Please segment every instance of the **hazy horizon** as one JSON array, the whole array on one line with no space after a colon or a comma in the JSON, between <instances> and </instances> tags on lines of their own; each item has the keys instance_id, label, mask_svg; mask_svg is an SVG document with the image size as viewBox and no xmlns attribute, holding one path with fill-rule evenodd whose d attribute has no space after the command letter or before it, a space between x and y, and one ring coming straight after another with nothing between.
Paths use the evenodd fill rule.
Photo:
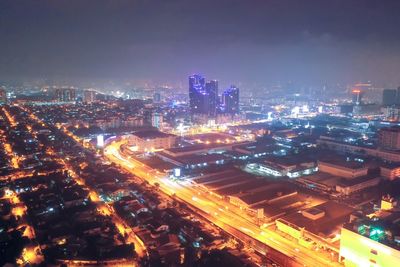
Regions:
<instances>
[{"instance_id":1,"label":"hazy horizon","mask_svg":"<svg viewBox=\"0 0 400 267\"><path fill-rule=\"evenodd\" d=\"M398 30L400 2L391 0L383 2L370 0L350 1L291 1L287 0L273 1L239 1L235 0L205 1L178 0L166 1L99 1L22 1L2 0L0 6L0 79L11 80L43 79L48 80L83 81L113 80L126 81L151 81L155 83L181 83L186 86L188 74L201 73L210 79L217 79L227 84L267 84L291 81L303 85L346 83L369 80L382 86L393 87L400 83L398 72L400 68L400 35Z\"/></svg>"}]
</instances>

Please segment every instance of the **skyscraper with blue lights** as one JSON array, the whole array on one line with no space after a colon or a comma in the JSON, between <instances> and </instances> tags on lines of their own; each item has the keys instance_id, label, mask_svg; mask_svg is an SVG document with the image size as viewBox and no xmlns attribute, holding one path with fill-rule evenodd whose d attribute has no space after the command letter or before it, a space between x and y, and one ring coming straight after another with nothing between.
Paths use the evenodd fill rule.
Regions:
<instances>
[{"instance_id":1,"label":"skyscraper with blue lights","mask_svg":"<svg viewBox=\"0 0 400 267\"><path fill-rule=\"evenodd\" d=\"M208 104L209 102L208 109L208 115L215 118L218 105L218 81L216 80L211 80L206 83L206 91L208 95Z\"/></svg>"},{"instance_id":2,"label":"skyscraper with blue lights","mask_svg":"<svg viewBox=\"0 0 400 267\"><path fill-rule=\"evenodd\" d=\"M192 114L199 114L206 115L212 117L216 115L217 106L218 102L218 81L214 80L209 81L206 83L204 77L200 75L196 74L189 77L189 99L190 109Z\"/></svg>"},{"instance_id":3,"label":"skyscraper with blue lights","mask_svg":"<svg viewBox=\"0 0 400 267\"><path fill-rule=\"evenodd\" d=\"M239 88L238 88L234 86L229 87L231 88L226 89L223 93L222 97L223 103L223 109L225 112L226 113L234 115L239 113Z\"/></svg>"}]
</instances>

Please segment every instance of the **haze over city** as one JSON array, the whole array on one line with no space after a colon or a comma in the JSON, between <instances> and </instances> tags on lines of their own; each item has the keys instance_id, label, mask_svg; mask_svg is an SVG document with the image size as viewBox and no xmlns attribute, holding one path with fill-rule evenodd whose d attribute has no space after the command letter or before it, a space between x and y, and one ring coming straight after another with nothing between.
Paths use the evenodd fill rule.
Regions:
<instances>
[{"instance_id":1,"label":"haze over city","mask_svg":"<svg viewBox=\"0 0 400 267\"><path fill-rule=\"evenodd\" d=\"M352 1L321 1L317 0L297 1L225 1L185 1L181 0L165 1L53 1L13 1L5 0L0 2L1 32L2 40L0 47L0 77L7 80L14 79L22 80L43 79L90 82L94 80L153 81L162 84L175 83L186 83L185 76L198 72L210 75L214 78L253 86L292 81L304 85L315 85L372 81L381 86L390 86L399 83L398 73L400 58L398 49L400 42L398 27L400 20L398 13L400 2L393 0L383 2L370 0Z\"/></svg>"}]
</instances>

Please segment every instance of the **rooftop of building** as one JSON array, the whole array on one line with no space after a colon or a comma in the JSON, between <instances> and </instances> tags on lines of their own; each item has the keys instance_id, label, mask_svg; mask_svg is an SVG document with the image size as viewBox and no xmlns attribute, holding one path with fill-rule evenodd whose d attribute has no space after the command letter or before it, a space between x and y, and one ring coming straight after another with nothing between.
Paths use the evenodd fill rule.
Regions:
<instances>
[{"instance_id":1,"label":"rooftop of building","mask_svg":"<svg viewBox=\"0 0 400 267\"><path fill-rule=\"evenodd\" d=\"M305 206L307 202L307 198L303 194L299 193L301 194L297 194L286 197L282 199L277 200L271 203L263 203L253 206L253 209L260 209L260 208L264 209L264 215L268 218L280 217L292 212L296 212L300 209L301 209Z\"/></svg>"},{"instance_id":2,"label":"rooftop of building","mask_svg":"<svg viewBox=\"0 0 400 267\"><path fill-rule=\"evenodd\" d=\"M234 149L246 151L250 153L256 153L271 152L278 148L278 145L276 145L276 141L271 139L270 141L269 139L267 140L259 141L242 144L234 145L233 147Z\"/></svg>"},{"instance_id":3,"label":"rooftop of building","mask_svg":"<svg viewBox=\"0 0 400 267\"><path fill-rule=\"evenodd\" d=\"M229 126L229 129L234 130L245 130L243 131L250 130L258 130L270 128L268 127L270 126L265 123L253 123L251 124L240 125L234 126Z\"/></svg>"},{"instance_id":4,"label":"rooftop of building","mask_svg":"<svg viewBox=\"0 0 400 267\"><path fill-rule=\"evenodd\" d=\"M194 164L209 163L213 163L217 161L224 160L227 158L222 154L194 154L190 155L180 156L173 159L183 164L190 165Z\"/></svg>"},{"instance_id":5,"label":"rooftop of building","mask_svg":"<svg viewBox=\"0 0 400 267\"><path fill-rule=\"evenodd\" d=\"M315 161L311 156L302 154L297 154L295 155L290 155L283 157L272 156L267 158L265 161L267 163L271 163L276 164L282 166L289 166L298 165L306 163L314 163Z\"/></svg>"},{"instance_id":6,"label":"rooftop of building","mask_svg":"<svg viewBox=\"0 0 400 267\"><path fill-rule=\"evenodd\" d=\"M172 137L176 135L174 135L162 132L155 130L144 130L146 131L141 131L135 132L132 134L142 139L150 139L161 138Z\"/></svg>"},{"instance_id":7,"label":"rooftop of building","mask_svg":"<svg viewBox=\"0 0 400 267\"><path fill-rule=\"evenodd\" d=\"M392 170L398 168L400 168L400 163L398 162L382 162L381 164L380 162L380 167L383 168L389 169Z\"/></svg>"},{"instance_id":8,"label":"rooftop of building","mask_svg":"<svg viewBox=\"0 0 400 267\"><path fill-rule=\"evenodd\" d=\"M239 194L245 194L252 191L260 188L267 185L268 184L265 180L265 179L260 178L262 179L252 179L243 184L236 185L219 190L218 191L219 194L224 195L231 196Z\"/></svg>"},{"instance_id":9,"label":"rooftop of building","mask_svg":"<svg viewBox=\"0 0 400 267\"><path fill-rule=\"evenodd\" d=\"M340 178L332 174L319 171L316 173L298 178L299 181L304 181L308 183L310 183L321 184L325 186L331 187L335 186Z\"/></svg>"},{"instance_id":10,"label":"rooftop of building","mask_svg":"<svg viewBox=\"0 0 400 267\"><path fill-rule=\"evenodd\" d=\"M149 157L141 158L136 159L143 163L152 168L154 168L161 171L171 170L177 167L179 167L178 166L170 162L165 161L159 157L157 156L147 156Z\"/></svg>"},{"instance_id":11,"label":"rooftop of building","mask_svg":"<svg viewBox=\"0 0 400 267\"><path fill-rule=\"evenodd\" d=\"M328 201L323 203L316 206L312 207L312 209L324 212L324 216L318 219L314 220L310 219L306 217L301 213L292 213L288 215L283 217L284 220L295 225L299 227L304 228L308 231L317 235L325 236L329 236L331 234L343 224L347 222L351 213L353 212L353 209L345 205L337 203L333 201Z\"/></svg>"},{"instance_id":12,"label":"rooftop of building","mask_svg":"<svg viewBox=\"0 0 400 267\"><path fill-rule=\"evenodd\" d=\"M336 167L355 170L356 169L363 169L367 168L366 164L363 162L357 161L354 159L349 157L345 157L340 155L330 154L332 155L327 155L319 159L318 160L318 164L327 164L332 165Z\"/></svg>"},{"instance_id":13,"label":"rooftop of building","mask_svg":"<svg viewBox=\"0 0 400 267\"><path fill-rule=\"evenodd\" d=\"M230 187L239 184L243 184L249 181L249 180L253 178L249 176L237 175L236 176L230 177L226 179L218 180L214 182L207 183L206 186L212 190L217 191L223 188Z\"/></svg>"},{"instance_id":14,"label":"rooftop of building","mask_svg":"<svg viewBox=\"0 0 400 267\"><path fill-rule=\"evenodd\" d=\"M184 153L191 153L189 152L195 153L203 151L212 150L219 150L231 149L232 145L232 143L212 143L208 144L204 143L199 143L201 144L187 144L183 146L180 146L167 149L164 151L175 154ZM246 142L242 142L242 144L244 143L248 143Z\"/></svg>"},{"instance_id":15,"label":"rooftop of building","mask_svg":"<svg viewBox=\"0 0 400 267\"><path fill-rule=\"evenodd\" d=\"M185 138L189 140L194 140L204 142L216 143L218 140L222 143L225 143L228 139L230 143L236 141L235 137L229 134L223 133L202 133L204 134L200 134L192 135Z\"/></svg>"},{"instance_id":16,"label":"rooftop of building","mask_svg":"<svg viewBox=\"0 0 400 267\"><path fill-rule=\"evenodd\" d=\"M265 202L269 201L282 197L292 194L296 194L298 192L297 191L294 187L289 184L283 183L271 183L271 185L259 191L253 191L246 194L242 196L239 196L240 199L248 205L252 205L262 201L266 201Z\"/></svg>"},{"instance_id":17,"label":"rooftop of building","mask_svg":"<svg viewBox=\"0 0 400 267\"><path fill-rule=\"evenodd\" d=\"M340 178L338 181L338 185L341 186L347 187L356 185L362 183L367 182L374 179L380 179L380 177L376 175L372 174L367 174L369 175L360 176L352 179Z\"/></svg>"}]
</instances>

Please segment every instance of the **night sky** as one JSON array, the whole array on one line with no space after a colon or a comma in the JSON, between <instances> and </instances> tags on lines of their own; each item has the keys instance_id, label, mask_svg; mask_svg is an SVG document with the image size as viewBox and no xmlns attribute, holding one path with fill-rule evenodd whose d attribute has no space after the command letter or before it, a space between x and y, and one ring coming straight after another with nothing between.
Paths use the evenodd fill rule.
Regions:
<instances>
[{"instance_id":1,"label":"night sky","mask_svg":"<svg viewBox=\"0 0 400 267\"><path fill-rule=\"evenodd\" d=\"M370 80L383 86L400 85L400 0L317 0L313 1L303 0L241 0L158 0L116 1L91 0L67 1L53 0L46 1L34 0L0 0L0 79L60 78L73 80L110 79L152 80L159 82L186 81L187 75L198 71L208 77L238 83L270 83L289 80L306 84L363 81Z\"/></svg>"}]
</instances>

